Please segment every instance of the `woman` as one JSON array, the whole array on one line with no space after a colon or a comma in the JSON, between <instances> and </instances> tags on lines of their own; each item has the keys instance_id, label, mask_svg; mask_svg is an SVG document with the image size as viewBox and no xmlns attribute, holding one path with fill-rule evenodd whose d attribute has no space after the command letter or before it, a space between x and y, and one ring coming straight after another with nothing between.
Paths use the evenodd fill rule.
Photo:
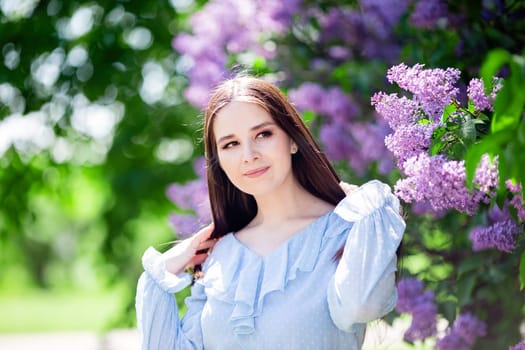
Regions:
<instances>
[{"instance_id":1,"label":"woman","mask_svg":"<svg viewBox=\"0 0 525 350\"><path fill-rule=\"evenodd\" d=\"M277 87L263 80L251 77L238 77L221 84L212 96L205 112L204 134L208 184L213 220L211 225L162 254L150 247L143 256L144 272L139 281L136 304L138 323L145 349L361 349L366 323L381 317L393 309L397 299L395 284L396 252L406 226L399 214L399 203L388 186L378 181L371 181L345 195L334 170L321 151L295 109ZM187 311L181 321L173 293L188 286L193 278L184 269L203 263L203 276L196 280L186 301Z\"/></svg>"}]
</instances>

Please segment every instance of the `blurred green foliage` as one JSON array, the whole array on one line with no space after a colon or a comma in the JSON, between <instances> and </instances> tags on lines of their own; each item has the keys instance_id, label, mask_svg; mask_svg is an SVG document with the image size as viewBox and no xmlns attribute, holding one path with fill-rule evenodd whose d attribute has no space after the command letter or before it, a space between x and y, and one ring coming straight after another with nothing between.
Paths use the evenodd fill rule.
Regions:
<instances>
[{"instance_id":1,"label":"blurred green foliage","mask_svg":"<svg viewBox=\"0 0 525 350\"><path fill-rule=\"evenodd\" d=\"M167 221L168 212L174 208L165 195L166 186L173 181L183 182L194 176L190 161L193 155L202 153L195 134L199 124L198 111L185 103L181 95L184 78L176 75L177 58L171 47L172 37L188 14L178 12L166 1L143 2L133 1L54 1L26 2L35 4L33 9L11 3L18 11L0 14L0 39L3 63L0 67L0 86L14 92L15 98L0 98L0 119L8 120L13 114L25 117L35 112L46 111L44 122L67 147L66 152L50 147L37 148L27 139L22 145L10 144L0 158L0 263L3 267L0 276L0 284L5 292L25 287L52 289L99 289L124 283L127 294L121 298L123 310L115 321L119 325L132 325L134 320L132 304L137 277L141 269L140 257L146 246L174 239ZM74 116L79 98L87 104L106 107L119 103L124 107L123 116L108 137L96 138L79 128ZM158 70L168 82L157 99L145 98L140 92L149 68ZM174 159L166 159L161 146L184 140L185 150ZM8 127L5 135L14 139L19 131ZM88 109L85 118L96 118L95 109ZM97 118L91 127L101 125ZM139 37L134 43L132 33Z\"/></svg>"}]
</instances>

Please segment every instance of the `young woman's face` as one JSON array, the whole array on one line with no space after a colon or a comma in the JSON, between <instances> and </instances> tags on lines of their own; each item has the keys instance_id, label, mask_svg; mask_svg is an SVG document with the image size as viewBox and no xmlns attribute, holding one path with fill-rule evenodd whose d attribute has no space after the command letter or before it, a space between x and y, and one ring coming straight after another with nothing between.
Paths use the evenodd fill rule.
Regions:
<instances>
[{"instance_id":1,"label":"young woman's face","mask_svg":"<svg viewBox=\"0 0 525 350\"><path fill-rule=\"evenodd\" d=\"M294 182L291 163L291 154L296 150L296 146L289 136L276 124L268 112L259 106L253 103L234 101L221 109L215 117L213 124L213 132L215 137L219 163L231 182L241 191L256 196L268 194Z\"/></svg>"}]
</instances>

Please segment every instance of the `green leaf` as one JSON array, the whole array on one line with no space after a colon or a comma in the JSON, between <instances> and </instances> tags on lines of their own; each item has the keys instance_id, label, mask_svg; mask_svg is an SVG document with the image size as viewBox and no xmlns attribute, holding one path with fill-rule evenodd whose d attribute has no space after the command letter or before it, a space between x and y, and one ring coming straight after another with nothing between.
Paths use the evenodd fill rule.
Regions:
<instances>
[{"instance_id":1,"label":"green leaf","mask_svg":"<svg viewBox=\"0 0 525 350\"><path fill-rule=\"evenodd\" d=\"M441 121L445 124L448 120L450 115L457 111L457 106L453 103L451 103L444 108L443 113L441 117Z\"/></svg>"},{"instance_id":2,"label":"green leaf","mask_svg":"<svg viewBox=\"0 0 525 350\"><path fill-rule=\"evenodd\" d=\"M525 145L525 121L524 123L523 120L520 123L518 128L517 129L517 140L520 144Z\"/></svg>"},{"instance_id":3,"label":"green leaf","mask_svg":"<svg viewBox=\"0 0 525 350\"><path fill-rule=\"evenodd\" d=\"M507 63L508 63L511 58L511 54L507 51L503 49L498 48L493 50L489 52L484 62L481 67L480 72L482 78L484 82L485 87L491 86L493 77L497 74L501 67Z\"/></svg>"},{"instance_id":4,"label":"green leaf","mask_svg":"<svg viewBox=\"0 0 525 350\"><path fill-rule=\"evenodd\" d=\"M474 288L477 278L477 273L471 273L473 274L468 274L458 280L457 284L457 288L458 306L460 307L469 303L471 299L472 292Z\"/></svg>"},{"instance_id":5,"label":"green leaf","mask_svg":"<svg viewBox=\"0 0 525 350\"><path fill-rule=\"evenodd\" d=\"M475 171L481 157L484 153L488 153L492 157L501 153L502 151L502 147L515 138L514 132L506 129L486 136L478 143L470 146L467 150L465 157L466 177L467 185L471 187Z\"/></svg>"},{"instance_id":6,"label":"green leaf","mask_svg":"<svg viewBox=\"0 0 525 350\"><path fill-rule=\"evenodd\" d=\"M315 112L311 111L306 111L302 113L302 118L304 122L306 125L310 125L316 118L317 116Z\"/></svg>"},{"instance_id":7,"label":"green leaf","mask_svg":"<svg viewBox=\"0 0 525 350\"><path fill-rule=\"evenodd\" d=\"M511 115L513 114L504 113L506 114L494 114L491 125L491 130L492 132L496 132L509 128L514 128L519 120L518 117L520 116L517 114Z\"/></svg>"},{"instance_id":8,"label":"green leaf","mask_svg":"<svg viewBox=\"0 0 525 350\"><path fill-rule=\"evenodd\" d=\"M483 256L480 254L474 254L476 255L471 255L467 257L462 261L460 263L457 270L458 278L460 278L466 273L472 271L478 271L480 267L481 267L485 264L485 260Z\"/></svg>"},{"instance_id":9,"label":"green leaf","mask_svg":"<svg viewBox=\"0 0 525 350\"><path fill-rule=\"evenodd\" d=\"M473 143L476 139L477 135L475 123L476 125L476 123L474 119L469 118L462 124L461 129L462 139L466 145Z\"/></svg>"}]
</instances>

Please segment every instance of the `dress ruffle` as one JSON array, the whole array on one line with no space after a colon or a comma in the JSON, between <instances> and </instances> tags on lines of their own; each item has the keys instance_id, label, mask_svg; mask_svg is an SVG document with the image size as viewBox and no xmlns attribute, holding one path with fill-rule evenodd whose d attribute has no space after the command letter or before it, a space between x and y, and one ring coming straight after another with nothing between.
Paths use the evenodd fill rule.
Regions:
<instances>
[{"instance_id":1,"label":"dress ruffle","mask_svg":"<svg viewBox=\"0 0 525 350\"><path fill-rule=\"evenodd\" d=\"M334 210L315 220L305 228L293 236L269 254L263 257L256 254L245 246L231 233L222 238L215 246L212 253L205 262L204 269L204 277L196 282L203 285L208 296L229 304L233 305L233 310L229 320L235 334L252 334L255 330L255 319L262 311L265 296L273 292L282 291L286 288L287 284L294 280L299 272L312 272L326 240L342 234L347 234L353 223L359 220L387 202L397 200L392 195L388 186L378 181L371 181L352 192L339 203Z\"/></svg>"},{"instance_id":2,"label":"dress ruffle","mask_svg":"<svg viewBox=\"0 0 525 350\"><path fill-rule=\"evenodd\" d=\"M391 189L388 185L377 180L372 180L359 187L353 191L337 205L334 211L335 213L346 221L351 222L359 221L361 219L369 215L378 209L386 206L390 207L398 213L399 211L399 199L392 194Z\"/></svg>"},{"instance_id":3,"label":"dress ruffle","mask_svg":"<svg viewBox=\"0 0 525 350\"><path fill-rule=\"evenodd\" d=\"M149 247L144 254L142 258L142 262L144 269L161 288L167 292L172 293L176 293L191 284L192 278L188 273L183 273L176 275L167 271L164 260L162 258L162 254L152 247Z\"/></svg>"},{"instance_id":4,"label":"dress ruffle","mask_svg":"<svg viewBox=\"0 0 525 350\"><path fill-rule=\"evenodd\" d=\"M273 292L283 291L289 282L294 280L299 272L311 272L314 268L323 245L323 237L329 218L334 213L330 211L310 224L267 255L263 257L251 251L239 241L233 234L229 234L219 241L206 261L204 268L205 277L195 282L204 285L206 292L208 296L233 305L233 309L230 320L234 333L239 335L254 333L254 320L262 311L265 296Z\"/></svg>"}]
</instances>

